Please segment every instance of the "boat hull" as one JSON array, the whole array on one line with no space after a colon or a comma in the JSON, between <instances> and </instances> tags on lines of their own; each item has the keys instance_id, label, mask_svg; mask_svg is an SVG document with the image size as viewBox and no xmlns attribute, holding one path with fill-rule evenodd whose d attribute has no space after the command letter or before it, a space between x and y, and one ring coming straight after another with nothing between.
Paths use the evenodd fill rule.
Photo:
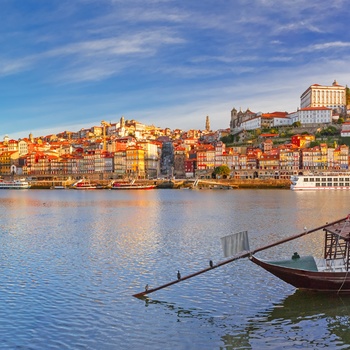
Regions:
<instances>
[{"instance_id":1,"label":"boat hull","mask_svg":"<svg viewBox=\"0 0 350 350\"><path fill-rule=\"evenodd\" d=\"M320 190L324 191L335 190L345 191L350 190L350 173L328 173L326 174L321 174L299 175L295 175L291 176L291 184L290 188L294 191L307 191Z\"/></svg>"},{"instance_id":2,"label":"boat hull","mask_svg":"<svg viewBox=\"0 0 350 350\"><path fill-rule=\"evenodd\" d=\"M312 271L287 267L260 260L254 256L250 256L251 261L277 277L287 283L299 289L306 290L324 292L333 292L350 294L350 274L347 272L334 272Z\"/></svg>"},{"instance_id":3,"label":"boat hull","mask_svg":"<svg viewBox=\"0 0 350 350\"><path fill-rule=\"evenodd\" d=\"M74 189L79 190L92 190L96 189L96 186L77 186L75 187L74 188Z\"/></svg>"},{"instance_id":4,"label":"boat hull","mask_svg":"<svg viewBox=\"0 0 350 350\"><path fill-rule=\"evenodd\" d=\"M154 189L157 187L154 185L145 186L141 185L121 185L119 186L115 185L117 186L112 186L112 188L110 189L117 190L149 190Z\"/></svg>"},{"instance_id":5,"label":"boat hull","mask_svg":"<svg viewBox=\"0 0 350 350\"><path fill-rule=\"evenodd\" d=\"M24 189L28 189L32 186L27 182L23 181L1 181L0 184L0 189L12 189L19 190Z\"/></svg>"}]
</instances>

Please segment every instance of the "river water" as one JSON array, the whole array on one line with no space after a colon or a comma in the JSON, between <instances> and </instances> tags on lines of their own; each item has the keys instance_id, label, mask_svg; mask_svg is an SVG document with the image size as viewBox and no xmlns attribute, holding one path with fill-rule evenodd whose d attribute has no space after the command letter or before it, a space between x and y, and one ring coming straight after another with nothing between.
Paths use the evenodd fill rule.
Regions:
<instances>
[{"instance_id":1,"label":"river water","mask_svg":"<svg viewBox=\"0 0 350 350\"><path fill-rule=\"evenodd\" d=\"M142 291L146 284L155 287L174 280L179 269L183 276L207 267L210 259L216 262L224 260L219 237L243 230L249 231L250 247L254 249L280 239L346 216L350 213L348 192L295 192L287 190L164 190L145 191L4 190L0 191L0 274L0 349L250 349L350 349L350 297L312 294L300 292L245 259L237 261L154 293L144 300L133 298L132 294ZM260 252L258 256L271 259L288 258L296 251L302 254L322 255L322 234L312 234L284 245Z\"/></svg>"}]
</instances>

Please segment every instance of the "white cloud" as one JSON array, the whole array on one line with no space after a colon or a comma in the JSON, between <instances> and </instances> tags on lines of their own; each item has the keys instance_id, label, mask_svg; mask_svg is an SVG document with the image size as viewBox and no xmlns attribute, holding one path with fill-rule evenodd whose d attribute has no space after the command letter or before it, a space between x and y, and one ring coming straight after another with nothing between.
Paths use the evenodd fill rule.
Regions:
<instances>
[{"instance_id":1,"label":"white cloud","mask_svg":"<svg viewBox=\"0 0 350 350\"><path fill-rule=\"evenodd\" d=\"M15 59L11 60L7 59L0 59L0 76L4 76L9 75L16 74L25 70L29 69L29 68L33 63L33 59L29 57L25 57L27 58L19 59Z\"/></svg>"},{"instance_id":2,"label":"white cloud","mask_svg":"<svg viewBox=\"0 0 350 350\"><path fill-rule=\"evenodd\" d=\"M299 51L301 52L310 52L318 50L327 50L337 48L346 48L350 47L350 42L334 41L336 42L325 42L327 43L309 45L309 46L304 48Z\"/></svg>"}]
</instances>

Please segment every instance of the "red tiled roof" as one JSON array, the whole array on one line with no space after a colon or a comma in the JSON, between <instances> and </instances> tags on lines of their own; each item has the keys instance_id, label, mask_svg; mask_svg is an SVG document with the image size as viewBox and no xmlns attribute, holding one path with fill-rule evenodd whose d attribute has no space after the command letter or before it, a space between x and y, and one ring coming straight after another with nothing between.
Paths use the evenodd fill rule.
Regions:
<instances>
[{"instance_id":1,"label":"red tiled roof","mask_svg":"<svg viewBox=\"0 0 350 350\"><path fill-rule=\"evenodd\" d=\"M323 107L306 107L304 108L298 109L302 111L315 110L331 110L331 108Z\"/></svg>"},{"instance_id":2,"label":"red tiled roof","mask_svg":"<svg viewBox=\"0 0 350 350\"><path fill-rule=\"evenodd\" d=\"M272 134L266 133L264 134L260 134L260 137L277 137L280 135L276 134Z\"/></svg>"}]
</instances>

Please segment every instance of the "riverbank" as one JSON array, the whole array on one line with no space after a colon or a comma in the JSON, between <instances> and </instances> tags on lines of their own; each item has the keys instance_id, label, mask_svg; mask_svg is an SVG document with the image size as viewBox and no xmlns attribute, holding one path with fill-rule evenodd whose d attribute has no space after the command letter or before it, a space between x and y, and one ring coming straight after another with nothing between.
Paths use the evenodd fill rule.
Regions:
<instances>
[{"instance_id":1,"label":"riverbank","mask_svg":"<svg viewBox=\"0 0 350 350\"><path fill-rule=\"evenodd\" d=\"M186 180L175 180L170 181L168 180L139 180L135 183L150 184L155 184L160 189L171 189L192 188L194 187L200 189L290 189L290 180L282 179L226 179L218 180L214 179ZM60 184L53 184L52 181L31 181L31 189L49 189L57 185L62 185ZM100 181L98 184L99 189L110 189L110 181ZM65 183L65 187L69 188L72 183Z\"/></svg>"},{"instance_id":2,"label":"riverbank","mask_svg":"<svg viewBox=\"0 0 350 350\"><path fill-rule=\"evenodd\" d=\"M197 186L201 188L201 187L216 188L221 186L224 188L226 187L236 189L290 189L291 184L290 180L282 179L227 179L223 180L200 180Z\"/></svg>"}]
</instances>

